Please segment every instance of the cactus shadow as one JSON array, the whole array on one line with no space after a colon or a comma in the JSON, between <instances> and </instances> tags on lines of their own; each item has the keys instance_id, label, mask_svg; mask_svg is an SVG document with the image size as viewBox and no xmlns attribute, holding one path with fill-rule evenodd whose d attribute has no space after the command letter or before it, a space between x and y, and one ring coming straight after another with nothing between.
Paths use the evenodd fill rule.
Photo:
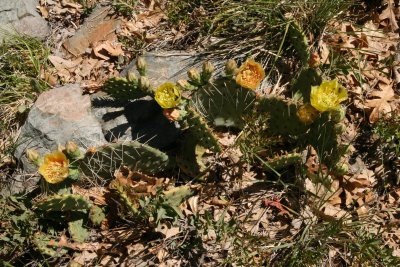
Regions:
<instances>
[{"instance_id":1,"label":"cactus shadow","mask_svg":"<svg viewBox=\"0 0 400 267\"><path fill-rule=\"evenodd\" d=\"M127 100L115 99L107 97L97 97L92 99L92 104L93 108L99 111L97 117L99 117L106 140L110 142L114 142L118 140L126 141L131 140L136 140L142 143L145 143L153 147L160 149L167 149L175 144L181 133L180 129L173 123L167 120L162 114L162 110L156 102L149 98L143 98L136 100Z\"/></svg>"}]
</instances>

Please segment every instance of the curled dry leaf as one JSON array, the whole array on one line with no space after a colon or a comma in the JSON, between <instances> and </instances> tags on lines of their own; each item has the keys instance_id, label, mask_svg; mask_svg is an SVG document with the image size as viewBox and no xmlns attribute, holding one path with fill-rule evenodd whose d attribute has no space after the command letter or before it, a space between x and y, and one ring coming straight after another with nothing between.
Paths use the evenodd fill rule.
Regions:
<instances>
[{"instance_id":1,"label":"curled dry leaf","mask_svg":"<svg viewBox=\"0 0 400 267\"><path fill-rule=\"evenodd\" d=\"M108 40L101 43L97 43L93 44L93 54L100 58L106 60L110 59L109 57L104 55L105 54L99 53L103 50L107 52L107 54L114 57L119 56L124 54L124 52L122 49L122 44L114 42Z\"/></svg>"},{"instance_id":2,"label":"curled dry leaf","mask_svg":"<svg viewBox=\"0 0 400 267\"><path fill-rule=\"evenodd\" d=\"M387 6L379 16L379 20L380 19L382 23L382 21L386 21L389 23L388 24L393 31L395 31L400 28L399 27L397 22L396 13L396 9L398 13L398 7L395 6L395 1L393 0L386 0Z\"/></svg>"},{"instance_id":3,"label":"curled dry leaf","mask_svg":"<svg viewBox=\"0 0 400 267\"><path fill-rule=\"evenodd\" d=\"M396 109L399 103L398 102L399 97L395 93L393 89L393 84L389 84L379 83L380 90L373 91L369 96L374 98L365 101L365 106L373 110L372 111L369 117L369 122L373 123L377 121L382 117L390 116L392 112L396 111Z\"/></svg>"}]
</instances>

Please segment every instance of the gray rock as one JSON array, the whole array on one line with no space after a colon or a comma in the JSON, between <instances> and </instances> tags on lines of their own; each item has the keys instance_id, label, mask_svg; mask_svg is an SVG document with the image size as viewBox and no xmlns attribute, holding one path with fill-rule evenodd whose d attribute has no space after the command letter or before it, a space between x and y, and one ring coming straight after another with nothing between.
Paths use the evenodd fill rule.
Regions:
<instances>
[{"instance_id":1,"label":"gray rock","mask_svg":"<svg viewBox=\"0 0 400 267\"><path fill-rule=\"evenodd\" d=\"M37 11L36 7L38 4L38 0L0 0L0 40L6 39L9 34L15 32L26 34L32 37L43 39L50 34L50 28L48 24L45 19L43 19Z\"/></svg>"},{"instance_id":2,"label":"gray rock","mask_svg":"<svg viewBox=\"0 0 400 267\"><path fill-rule=\"evenodd\" d=\"M195 67L200 69L203 59L200 54L188 53L180 51L169 51L167 52L147 53L143 55L143 57L147 64L147 71L146 75L149 79L153 86L156 87L167 81L177 82L180 79L187 79L187 71L191 68ZM129 64L126 69L121 72L121 76L125 76L130 70L137 73L135 65L137 60L135 60Z\"/></svg>"},{"instance_id":3,"label":"gray rock","mask_svg":"<svg viewBox=\"0 0 400 267\"><path fill-rule=\"evenodd\" d=\"M37 170L36 166L29 162L25 155L26 150L30 148L36 149L42 155L48 153L57 148L59 144L63 145L68 141L73 141L83 149L94 146L98 146L107 143L102 132L101 125L91 113L91 103L89 95L83 95L79 85L72 84L50 90L41 94L30 111L27 119L21 130L21 133L17 143L18 144L15 155L22 163L24 170L28 172L33 172Z\"/></svg>"}]
</instances>

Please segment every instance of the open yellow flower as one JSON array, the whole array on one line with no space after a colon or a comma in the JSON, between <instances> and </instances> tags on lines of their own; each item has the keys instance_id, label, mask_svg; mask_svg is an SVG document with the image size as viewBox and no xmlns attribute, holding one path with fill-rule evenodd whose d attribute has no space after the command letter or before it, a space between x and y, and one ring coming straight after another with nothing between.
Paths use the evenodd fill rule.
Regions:
<instances>
[{"instance_id":1,"label":"open yellow flower","mask_svg":"<svg viewBox=\"0 0 400 267\"><path fill-rule=\"evenodd\" d=\"M297 115L302 122L307 125L313 123L318 116L319 112L319 111L309 104L305 104L305 105L300 106L297 111Z\"/></svg>"},{"instance_id":2,"label":"open yellow flower","mask_svg":"<svg viewBox=\"0 0 400 267\"><path fill-rule=\"evenodd\" d=\"M331 111L337 109L342 101L344 101L348 98L347 91L343 86L339 84L336 79L331 81L323 81L320 86L312 86L311 89L310 101L312 106L321 112L327 111Z\"/></svg>"},{"instance_id":3,"label":"open yellow flower","mask_svg":"<svg viewBox=\"0 0 400 267\"><path fill-rule=\"evenodd\" d=\"M159 86L155 92L155 97L154 97L156 101L162 108L167 109L176 107L180 102L181 98L181 93L178 87L174 85L174 84L170 82L167 82Z\"/></svg>"},{"instance_id":4,"label":"open yellow flower","mask_svg":"<svg viewBox=\"0 0 400 267\"><path fill-rule=\"evenodd\" d=\"M265 73L263 67L252 59L249 59L241 65L237 72L236 79L236 83L241 86L248 89L254 90L258 87L261 82L265 77Z\"/></svg>"},{"instance_id":5,"label":"open yellow flower","mask_svg":"<svg viewBox=\"0 0 400 267\"><path fill-rule=\"evenodd\" d=\"M47 182L52 184L59 183L63 181L68 177L69 173L69 161L66 156L62 152L58 151L53 151L52 153L45 155L42 163L39 168L39 172L44 178Z\"/></svg>"}]
</instances>

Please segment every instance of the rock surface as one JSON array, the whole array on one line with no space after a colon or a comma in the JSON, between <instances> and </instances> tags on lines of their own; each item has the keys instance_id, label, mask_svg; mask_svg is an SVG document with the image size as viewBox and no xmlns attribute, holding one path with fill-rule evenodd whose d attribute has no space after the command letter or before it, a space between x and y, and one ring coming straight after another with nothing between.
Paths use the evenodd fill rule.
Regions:
<instances>
[{"instance_id":1,"label":"rock surface","mask_svg":"<svg viewBox=\"0 0 400 267\"><path fill-rule=\"evenodd\" d=\"M26 34L32 37L43 39L50 34L50 28L48 24L45 19L43 19L37 11L36 7L38 4L38 0L0 0L0 40L7 38L7 32L11 32L15 31L21 33Z\"/></svg>"},{"instance_id":2,"label":"rock surface","mask_svg":"<svg viewBox=\"0 0 400 267\"><path fill-rule=\"evenodd\" d=\"M17 143L17 148L15 154L16 158L22 162L24 170L28 172L34 172L38 169L26 158L25 153L27 149L32 148L36 150L42 155L48 153L57 148L59 144L64 145L68 141L73 141L84 149L94 146L98 146L107 143L102 132L101 125L91 113L91 103L89 95L83 95L79 85L73 84L50 90L41 94L33 106L23 127Z\"/></svg>"},{"instance_id":3,"label":"rock surface","mask_svg":"<svg viewBox=\"0 0 400 267\"><path fill-rule=\"evenodd\" d=\"M176 82L180 79L187 79L187 71L191 68L195 67L200 69L203 60L199 54L189 53L184 52L180 51L166 51L168 52L147 53L143 55L143 57L147 64L147 71L146 75L149 79L153 86L156 87L165 82L168 81ZM130 69L138 74L135 66L136 60L128 65L126 69L121 72L121 76L125 76Z\"/></svg>"}]
</instances>

